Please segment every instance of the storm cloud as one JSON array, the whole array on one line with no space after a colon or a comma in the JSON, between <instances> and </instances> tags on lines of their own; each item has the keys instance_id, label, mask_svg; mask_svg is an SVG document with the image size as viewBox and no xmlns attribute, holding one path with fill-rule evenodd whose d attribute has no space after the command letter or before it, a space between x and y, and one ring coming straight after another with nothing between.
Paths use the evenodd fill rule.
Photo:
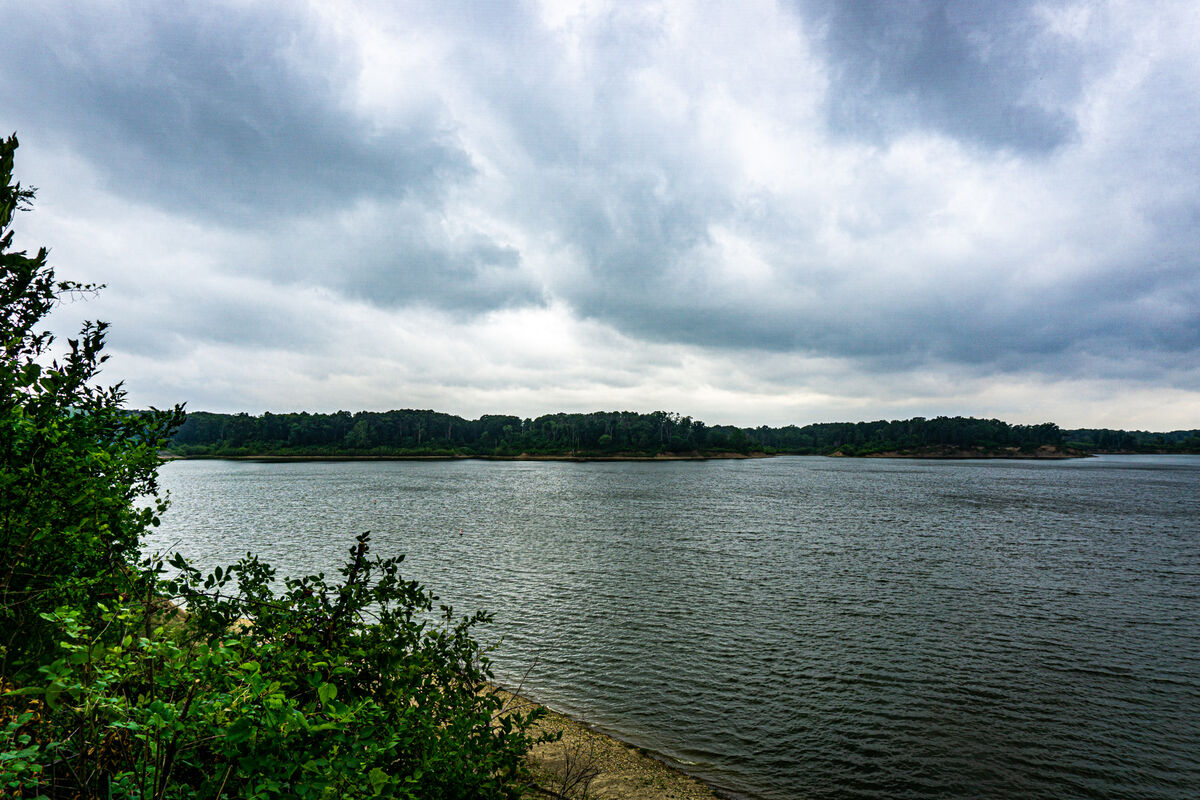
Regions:
<instances>
[{"instance_id":1,"label":"storm cloud","mask_svg":"<svg viewBox=\"0 0 1200 800\"><path fill-rule=\"evenodd\" d=\"M834 84L827 100L832 128L845 135L885 141L900 129L931 129L990 148L1008 148L1030 154L1052 151L1070 141L1079 132L1071 112L1082 88L1082 47L1061 38L1046 24L1045 15L1070 12L1071 4L1018 1L986 5L968 0L913 0L883 3L848 3L831 0L801 0L797 5L803 17L822 28Z\"/></svg>"},{"instance_id":2,"label":"storm cloud","mask_svg":"<svg viewBox=\"0 0 1200 800\"><path fill-rule=\"evenodd\" d=\"M440 183L469 174L472 165L443 129L435 108L413 108L405 119L382 124L359 113L353 102L353 83L361 67L353 44L340 39L297 5L183 4L51 4L14 4L6 10L7 43L3 55L5 109L9 114L90 158L114 190L166 208L211 217L223 223L261 224L264 216L324 209L361 197L400 198L411 192L435 194Z\"/></svg>"},{"instance_id":3,"label":"storm cloud","mask_svg":"<svg viewBox=\"0 0 1200 800\"><path fill-rule=\"evenodd\" d=\"M21 233L53 246L63 271L110 285L97 303L63 313L63 326L92 310L114 321L113 344L137 400L230 409L435 406L460 413L667 406L717 422L799 422L911 413L975 413L1076 424L1196 425L1200 379L1200 144L1193 132L1200 121L1200 23L1187 3L794 2L717 5L682 2L362 5L41 3L6 9L7 46L0 53L0 126L21 134L20 177L43 190Z\"/></svg>"}]
</instances>

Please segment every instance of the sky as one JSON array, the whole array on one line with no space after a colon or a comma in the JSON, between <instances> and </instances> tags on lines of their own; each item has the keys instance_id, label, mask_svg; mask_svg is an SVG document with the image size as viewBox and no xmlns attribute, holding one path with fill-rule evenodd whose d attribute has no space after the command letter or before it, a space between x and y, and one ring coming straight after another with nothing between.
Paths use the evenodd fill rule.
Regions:
<instances>
[{"instance_id":1,"label":"sky","mask_svg":"<svg viewBox=\"0 0 1200 800\"><path fill-rule=\"evenodd\" d=\"M48 246L59 277L106 284L98 297L63 303L50 322L64 336L88 318L111 322L104 381L124 381L129 405L234 411L434 409L467 416L603 410L674 411L716 424L777 425L963 414L1031 423L1165 430L1200 427L1200 17L1193 0L981 3L964 0L661 2L121 2L0 0L0 132L18 132L17 178L39 189L34 209L14 221L19 247Z\"/></svg>"}]
</instances>

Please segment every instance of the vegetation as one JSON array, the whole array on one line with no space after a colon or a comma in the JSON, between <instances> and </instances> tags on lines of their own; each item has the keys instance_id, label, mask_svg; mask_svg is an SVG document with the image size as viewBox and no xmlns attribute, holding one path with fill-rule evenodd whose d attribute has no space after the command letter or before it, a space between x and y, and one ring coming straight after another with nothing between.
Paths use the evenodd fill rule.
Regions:
<instances>
[{"instance_id":1,"label":"vegetation","mask_svg":"<svg viewBox=\"0 0 1200 800\"><path fill-rule=\"evenodd\" d=\"M619 455L695 454L760 450L738 429L709 429L701 422L669 413L600 412L589 414L556 414L523 420L517 416L487 415L474 420L432 411L406 410L399 411L320 414L298 413L264 415L192 413L170 443L171 451L183 455L487 455L491 456L542 455L614 456Z\"/></svg>"},{"instance_id":2,"label":"vegetation","mask_svg":"<svg viewBox=\"0 0 1200 800\"><path fill-rule=\"evenodd\" d=\"M12 216L34 196L11 180L16 138L0 141L0 335L4 352L0 372L0 571L0 796L18 798L512 798L521 795L526 775L525 753L535 740L530 728L539 713L508 710L489 687L490 661L471 635L487 614L457 618L445 607L440 622L430 622L434 596L399 573L400 558L370 558L368 535L359 535L337 580L319 575L279 582L270 567L252 556L204 575L182 559L139 561L139 542L166 507L155 480L159 449L183 418L182 409L126 413L121 389L93 386L103 355L105 325L92 323L52 361L53 338L35 328L63 297L97 288L55 280L44 249L33 255L13 249Z\"/></svg>"},{"instance_id":3,"label":"vegetation","mask_svg":"<svg viewBox=\"0 0 1200 800\"><path fill-rule=\"evenodd\" d=\"M820 454L869 455L879 453L935 453L945 450L977 451L982 453L999 452L1011 449L1028 452L1043 446L1060 446L1063 441L1062 431L1053 423L1034 425L1013 425L999 420L958 417L939 417L932 419L918 417L911 420L815 424L802 427L760 428L752 433L759 441L780 451L803 454Z\"/></svg>"},{"instance_id":4,"label":"vegetation","mask_svg":"<svg viewBox=\"0 0 1200 800\"><path fill-rule=\"evenodd\" d=\"M889 453L934 455L949 451L969 451L983 454L1028 453L1047 446L1082 452L1200 452L1200 431L1182 431L1166 434L1100 430L1062 430L1055 424L1013 425L999 420L962 417L914 418L910 420L814 424L803 426L743 428L715 426L672 413L597 412L588 414L553 414L532 419L490 414L474 420L427 410L398 411L321 414L299 413L264 415L192 413L168 445L173 453L188 456L478 456L509 457L518 455L591 457L770 453L867 455Z\"/></svg>"},{"instance_id":5,"label":"vegetation","mask_svg":"<svg viewBox=\"0 0 1200 800\"><path fill-rule=\"evenodd\" d=\"M1065 436L1068 446L1092 452L1123 453L1200 453L1200 430L1182 430L1160 433L1106 429L1077 429L1065 431Z\"/></svg>"}]
</instances>

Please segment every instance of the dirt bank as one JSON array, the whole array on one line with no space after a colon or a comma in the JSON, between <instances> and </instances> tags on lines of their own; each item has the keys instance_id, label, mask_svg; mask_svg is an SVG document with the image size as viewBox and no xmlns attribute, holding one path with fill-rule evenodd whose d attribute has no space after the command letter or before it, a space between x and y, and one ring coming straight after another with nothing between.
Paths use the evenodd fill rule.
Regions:
<instances>
[{"instance_id":1,"label":"dirt bank","mask_svg":"<svg viewBox=\"0 0 1200 800\"><path fill-rule=\"evenodd\" d=\"M591 798L598 800L718 800L718 796L708 786L634 747L595 730L583 723L547 709L547 715L539 724L540 730L563 734L560 741L538 746L530 755L531 765L537 780L537 791L548 797ZM516 707L528 707L533 702L503 690L498 690Z\"/></svg>"}]
</instances>

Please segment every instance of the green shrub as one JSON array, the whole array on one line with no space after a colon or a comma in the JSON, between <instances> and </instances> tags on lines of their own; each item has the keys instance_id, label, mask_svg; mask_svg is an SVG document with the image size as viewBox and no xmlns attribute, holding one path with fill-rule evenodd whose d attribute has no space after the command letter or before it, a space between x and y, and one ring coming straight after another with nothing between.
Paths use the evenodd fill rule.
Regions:
<instances>
[{"instance_id":1,"label":"green shrub","mask_svg":"<svg viewBox=\"0 0 1200 800\"><path fill-rule=\"evenodd\" d=\"M320 575L286 580L284 592L273 592L274 572L253 556L204 576L178 557L171 562L178 575L160 582L160 589L188 601L186 614L161 599L100 606L97 624L86 626L75 608L44 615L63 636L56 656L41 667L42 681L6 693L5 761L0 762L0 788L31 795L149 798L274 797L517 798L527 777L524 755L535 739L529 730L538 713L508 712L487 682L491 675L487 658L469 633L485 614L455 620L447 608L440 626L425 621L433 599L428 591L398 575L399 558L368 560L368 538L362 535L335 585Z\"/></svg>"}]
</instances>

